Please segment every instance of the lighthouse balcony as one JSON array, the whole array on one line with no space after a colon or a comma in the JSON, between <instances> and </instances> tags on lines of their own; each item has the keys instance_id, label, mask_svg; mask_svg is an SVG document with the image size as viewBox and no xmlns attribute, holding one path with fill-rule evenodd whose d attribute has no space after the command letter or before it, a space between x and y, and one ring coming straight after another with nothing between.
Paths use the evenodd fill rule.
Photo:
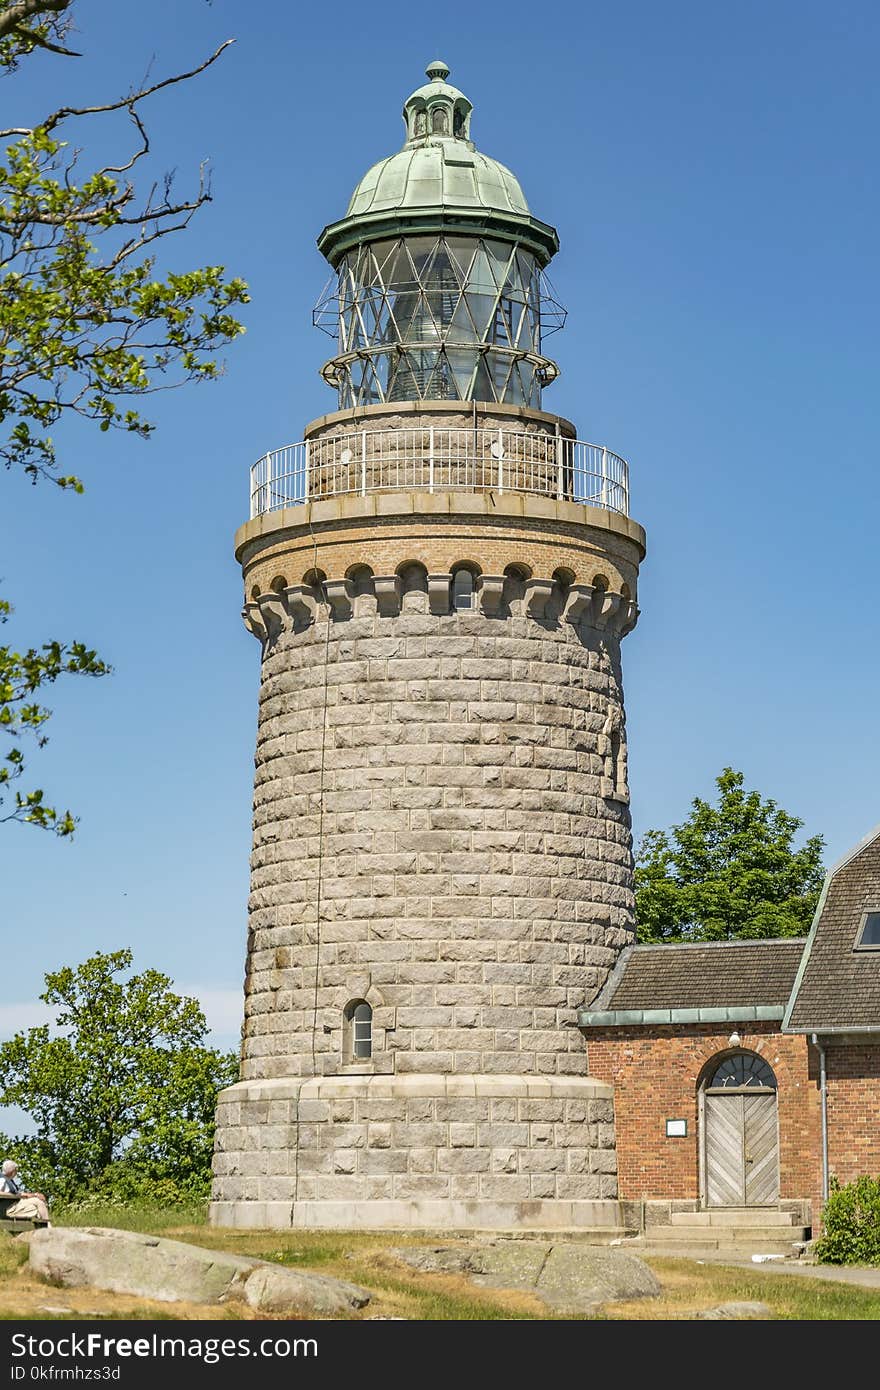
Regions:
<instances>
[{"instance_id":1,"label":"lighthouse balcony","mask_svg":"<svg viewBox=\"0 0 880 1390\"><path fill-rule=\"evenodd\" d=\"M417 426L380 429L351 427L319 434L265 453L250 470L250 515L252 519L281 509L340 496L385 492L458 492L537 495L629 516L628 462L605 446L575 439L560 430L524 430L520 419L507 428L502 424L470 427L420 422Z\"/></svg>"}]
</instances>

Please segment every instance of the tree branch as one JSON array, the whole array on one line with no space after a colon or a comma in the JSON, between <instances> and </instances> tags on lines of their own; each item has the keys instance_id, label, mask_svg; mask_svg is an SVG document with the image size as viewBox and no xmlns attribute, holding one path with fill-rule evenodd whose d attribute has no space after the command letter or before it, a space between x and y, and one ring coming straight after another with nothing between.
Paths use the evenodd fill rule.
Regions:
<instances>
[{"instance_id":1,"label":"tree branch","mask_svg":"<svg viewBox=\"0 0 880 1390\"><path fill-rule=\"evenodd\" d=\"M31 127L0 129L0 138L31 134L36 129L42 129L49 132L67 118L130 109L137 103L165 88L190 79L203 72L217 60L224 50L234 43L235 39L228 39L216 49L212 55L199 66L187 72L176 75L144 88L114 102L78 108L66 107L59 108L44 120Z\"/></svg>"},{"instance_id":2,"label":"tree branch","mask_svg":"<svg viewBox=\"0 0 880 1390\"><path fill-rule=\"evenodd\" d=\"M82 54L58 44L53 43L37 32L21 28L17 28L12 31L13 35L21 40L62 56L80 57Z\"/></svg>"},{"instance_id":3,"label":"tree branch","mask_svg":"<svg viewBox=\"0 0 880 1390\"><path fill-rule=\"evenodd\" d=\"M18 0L18 3L12 4L0 14L0 38L20 29L21 25L43 12L62 13L69 8L73 0ZM33 32L27 31L25 36L31 41L34 37Z\"/></svg>"}]
</instances>

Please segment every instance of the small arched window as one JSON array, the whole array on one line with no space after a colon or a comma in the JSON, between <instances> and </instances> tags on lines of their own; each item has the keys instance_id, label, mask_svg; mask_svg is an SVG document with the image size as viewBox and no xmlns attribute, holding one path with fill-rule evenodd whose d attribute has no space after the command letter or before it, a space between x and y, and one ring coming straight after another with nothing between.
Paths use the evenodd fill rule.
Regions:
<instances>
[{"instance_id":1,"label":"small arched window","mask_svg":"<svg viewBox=\"0 0 880 1390\"><path fill-rule=\"evenodd\" d=\"M441 107L433 110L431 117L432 132L437 134L444 135L448 134L448 120L446 110Z\"/></svg>"},{"instance_id":2,"label":"small arched window","mask_svg":"<svg viewBox=\"0 0 880 1390\"><path fill-rule=\"evenodd\" d=\"M453 577L453 610L458 611L467 611L473 609L474 601L474 579L472 573L466 569L461 569L456 571Z\"/></svg>"},{"instance_id":3,"label":"small arched window","mask_svg":"<svg viewBox=\"0 0 880 1390\"><path fill-rule=\"evenodd\" d=\"M345 1051L350 1061L361 1061L370 1059L372 1052L372 1008L366 1001L358 1000L347 1005L345 1012Z\"/></svg>"}]
</instances>

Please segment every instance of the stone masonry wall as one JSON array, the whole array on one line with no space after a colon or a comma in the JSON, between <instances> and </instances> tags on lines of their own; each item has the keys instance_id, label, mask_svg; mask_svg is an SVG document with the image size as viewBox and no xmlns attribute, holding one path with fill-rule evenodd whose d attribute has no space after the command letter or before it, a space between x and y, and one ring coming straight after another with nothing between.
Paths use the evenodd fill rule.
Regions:
<instances>
[{"instance_id":1,"label":"stone masonry wall","mask_svg":"<svg viewBox=\"0 0 880 1390\"><path fill-rule=\"evenodd\" d=\"M257 754L243 1080L352 1072L586 1073L585 1045L574 1023L576 1007L593 998L632 932L632 864L618 637L585 621L561 621L551 606L537 619L515 602L500 615L429 612L427 593L412 592L392 617L379 612L372 593L355 598L350 615L341 620L319 597L309 626L278 633L263 660ZM369 1063L346 1060L342 1013L358 997L373 1006L373 1055Z\"/></svg>"},{"instance_id":2,"label":"stone masonry wall","mask_svg":"<svg viewBox=\"0 0 880 1390\"><path fill-rule=\"evenodd\" d=\"M589 1078L453 1077L413 1076L321 1078L307 1081L241 1083L221 1094L218 1109L218 1141L214 1164L214 1217L255 1224L290 1224L289 1212L261 1210L261 1204L297 1204L300 1224L361 1225L370 1206L374 1225L412 1224L416 1216L441 1226L452 1216L463 1224L490 1223L487 1204L510 1204L518 1220L573 1221L572 1203L583 1205L586 1224L603 1225L616 1219L610 1208L616 1195L613 1108L610 1088ZM470 1215L454 1212L449 1203L472 1203ZM546 1203L568 1205L554 1212Z\"/></svg>"}]
</instances>

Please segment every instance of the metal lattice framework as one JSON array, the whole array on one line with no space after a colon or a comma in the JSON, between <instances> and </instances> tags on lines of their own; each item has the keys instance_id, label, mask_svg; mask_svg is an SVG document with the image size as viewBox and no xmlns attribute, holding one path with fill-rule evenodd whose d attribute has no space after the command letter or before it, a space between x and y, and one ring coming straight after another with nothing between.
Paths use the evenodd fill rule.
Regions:
<instances>
[{"instance_id":1,"label":"metal lattice framework","mask_svg":"<svg viewBox=\"0 0 880 1390\"><path fill-rule=\"evenodd\" d=\"M314 323L339 340L340 353L321 369L325 380L338 389L340 408L409 400L478 400L541 407L541 389L559 374L555 363L541 354L542 335L561 327L566 316L532 252L498 239L445 235L403 237L365 244L348 253L314 311Z\"/></svg>"}]
</instances>

